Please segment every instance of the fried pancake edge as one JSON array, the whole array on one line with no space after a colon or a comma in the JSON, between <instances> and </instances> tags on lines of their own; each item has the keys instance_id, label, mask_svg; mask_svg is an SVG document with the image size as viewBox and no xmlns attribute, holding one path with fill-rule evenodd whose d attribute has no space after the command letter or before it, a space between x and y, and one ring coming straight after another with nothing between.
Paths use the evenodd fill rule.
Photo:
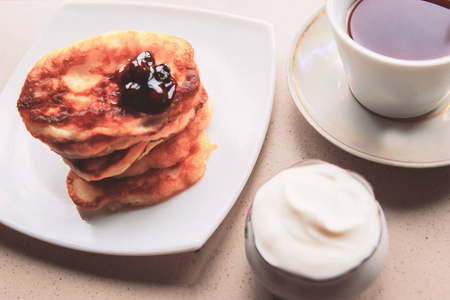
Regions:
<instances>
[{"instance_id":1,"label":"fried pancake edge","mask_svg":"<svg viewBox=\"0 0 450 300\"><path fill-rule=\"evenodd\" d=\"M100 181L90 182L86 181L79 177L72 171L69 172L66 181L69 195L74 203L80 208L87 210L97 210L105 206L107 206L114 210L118 209L122 206L150 206L158 204L185 190L200 180L204 175L206 168L206 160L208 156L217 146L211 143L205 130L198 135L198 143L192 148L189 156L183 161L174 166L162 169L151 169L140 175L122 178L108 178Z\"/></svg>"},{"instance_id":2,"label":"fried pancake edge","mask_svg":"<svg viewBox=\"0 0 450 300\"><path fill-rule=\"evenodd\" d=\"M113 32L83 40L53 51L37 62L27 76L17 104L18 110L29 132L35 137L47 144L56 152L68 158L85 158L108 154L117 149L124 149L143 140L136 138L156 134L169 122L173 122L177 117L192 109L202 96L202 89L197 66L193 60L194 54L192 46L186 40L163 34L132 31ZM172 106L163 114L156 116L147 115L142 113L130 113L122 107L118 106L118 85L107 78L140 51L149 48L154 52L157 63L168 63L178 84L177 92ZM83 76L91 78L97 76L101 77L95 86L91 86L83 91L71 92L61 78L74 77L72 73L81 72L86 62L97 62L96 57L102 65L93 64L87 66L90 76Z\"/></svg>"}]
</instances>

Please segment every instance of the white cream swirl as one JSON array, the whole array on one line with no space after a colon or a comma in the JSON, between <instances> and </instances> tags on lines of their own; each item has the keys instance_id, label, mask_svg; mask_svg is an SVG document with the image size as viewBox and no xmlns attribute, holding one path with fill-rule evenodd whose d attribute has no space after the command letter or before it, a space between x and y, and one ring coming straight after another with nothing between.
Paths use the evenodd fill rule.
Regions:
<instances>
[{"instance_id":1,"label":"white cream swirl","mask_svg":"<svg viewBox=\"0 0 450 300\"><path fill-rule=\"evenodd\" d=\"M299 165L281 172L261 187L255 195L252 211L252 225L257 249L266 261L280 269L315 280L331 279L347 272L356 267L371 255L376 248L380 239L381 231L380 210L371 188L365 180L343 169L329 163L314 163Z\"/></svg>"}]
</instances>

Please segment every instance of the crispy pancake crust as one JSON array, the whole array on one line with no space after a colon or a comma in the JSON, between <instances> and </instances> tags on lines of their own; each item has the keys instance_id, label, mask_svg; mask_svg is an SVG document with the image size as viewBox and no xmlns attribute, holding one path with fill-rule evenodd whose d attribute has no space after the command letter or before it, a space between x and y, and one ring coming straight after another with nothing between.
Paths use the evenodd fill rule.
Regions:
<instances>
[{"instance_id":1,"label":"crispy pancake crust","mask_svg":"<svg viewBox=\"0 0 450 300\"><path fill-rule=\"evenodd\" d=\"M99 180L107 177L111 177L122 173L137 159L139 158L150 142L141 142L126 149L114 151L106 156L84 159L69 159L63 158L64 162L79 176L88 181Z\"/></svg>"},{"instance_id":2,"label":"crispy pancake crust","mask_svg":"<svg viewBox=\"0 0 450 300\"><path fill-rule=\"evenodd\" d=\"M38 61L28 74L17 103L18 110L29 132L34 136L50 146L52 150L69 159L80 159L106 155L117 150L126 149L137 143L165 138L187 125L186 115L201 102L206 92L202 88L192 46L185 40L170 35L135 31L121 31L108 33L83 40L53 51ZM119 85L112 79L117 70L142 51L153 51L156 64L166 64L171 68L172 77L177 81L177 90L171 106L164 112L158 115L145 114L119 105Z\"/></svg>"},{"instance_id":3,"label":"crispy pancake crust","mask_svg":"<svg viewBox=\"0 0 450 300\"><path fill-rule=\"evenodd\" d=\"M90 181L94 181L114 176L125 177L142 173L150 168L161 168L170 166L185 159L189 153L189 149L182 144L191 142L207 125L211 116L211 108L209 100L204 104L196 109L196 114L185 128L166 141L162 139L155 142L142 142L122 150L117 150L105 156L86 159L68 159L64 158L64 162L79 176L84 179ZM168 151L178 153L178 159L169 165L164 157Z\"/></svg>"},{"instance_id":4,"label":"crispy pancake crust","mask_svg":"<svg viewBox=\"0 0 450 300\"><path fill-rule=\"evenodd\" d=\"M83 180L72 171L69 172L66 181L69 195L73 201L77 206L86 210L97 210L106 205L113 210L119 209L122 205L133 206L148 206L155 205L186 189L198 181L203 177L206 167L206 159L209 154L216 146L211 144L205 131L198 135L195 145L191 146L190 153L188 157L183 161L171 167L162 169L151 169L140 175L117 179L118 178L108 178L103 180L91 182Z\"/></svg>"},{"instance_id":5,"label":"crispy pancake crust","mask_svg":"<svg viewBox=\"0 0 450 300\"><path fill-rule=\"evenodd\" d=\"M160 169L170 167L186 159L190 155L192 148L198 145L201 132L205 129L209 122L212 112L212 105L210 99L198 112L192 122L188 125L186 129L170 139L158 145L142 158L136 161L124 172L116 176L118 178L134 176L142 174L151 169Z\"/></svg>"}]
</instances>

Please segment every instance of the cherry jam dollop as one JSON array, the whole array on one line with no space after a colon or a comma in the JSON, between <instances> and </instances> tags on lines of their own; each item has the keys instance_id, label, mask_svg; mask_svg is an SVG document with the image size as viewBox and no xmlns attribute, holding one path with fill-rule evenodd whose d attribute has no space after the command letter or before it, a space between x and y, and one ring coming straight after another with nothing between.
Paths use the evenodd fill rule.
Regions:
<instances>
[{"instance_id":1,"label":"cherry jam dollop","mask_svg":"<svg viewBox=\"0 0 450 300\"><path fill-rule=\"evenodd\" d=\"M126 64L119 69L117 74L117 78L120 88L120 96L119 105L132 108L140 112L148 114L159 114L165 111L172 103L176 92L177 82L172 78L170 68L165 64L155 65L155 60L152 53L148 51L143 51L134 58L129 60Z\"/></svg>"}]
</instances>

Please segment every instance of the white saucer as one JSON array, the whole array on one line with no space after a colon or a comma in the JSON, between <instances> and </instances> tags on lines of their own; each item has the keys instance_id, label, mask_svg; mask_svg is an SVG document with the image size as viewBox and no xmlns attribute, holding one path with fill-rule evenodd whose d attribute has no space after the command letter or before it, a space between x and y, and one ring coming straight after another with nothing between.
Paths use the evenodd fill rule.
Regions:
<instances>
[{"instance_id":1,"label":"white saucer","mask_svg":"<svg viewBox=\"0 0 450 300\"><path fill-rule=\"evenodd\" d=\"M323 136L338 147L356 156L372 161L384 164L404 167L425 168L450 165L450 95L443 100L440 106L430 113L421 117L405 120L399 120L389 119L375 114L364 108L353 96L349 89L346 78L324 7L321 7L305 24L295 39L288 61L288 75L290 91L296 104L303 115L312 126Z\"/></svg>"}]
</instances>

